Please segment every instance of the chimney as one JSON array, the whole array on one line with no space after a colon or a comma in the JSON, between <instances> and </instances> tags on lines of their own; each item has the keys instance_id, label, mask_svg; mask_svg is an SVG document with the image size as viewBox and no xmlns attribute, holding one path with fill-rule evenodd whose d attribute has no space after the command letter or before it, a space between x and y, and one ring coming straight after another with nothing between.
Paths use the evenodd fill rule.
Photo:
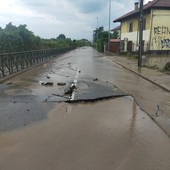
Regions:
<instances>
[{"instance_id":1,"label":"chimney","mask_svg":"<svg viewBox=\"0 0 170 170\"><path fill-rule=\"evenodd\" d=\"M139 8L139 4L140 3L136 2L134 4L134 10L138 10Z\"/></svg>"}]
</instances>

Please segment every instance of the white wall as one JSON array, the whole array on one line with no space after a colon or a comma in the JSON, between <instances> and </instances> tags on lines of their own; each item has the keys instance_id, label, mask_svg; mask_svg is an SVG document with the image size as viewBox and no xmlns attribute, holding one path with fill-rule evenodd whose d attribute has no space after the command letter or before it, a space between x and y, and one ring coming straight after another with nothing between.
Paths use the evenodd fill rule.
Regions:
<instances>
[{"instance_id":1,"label":"white wall","mask_svg":"<svg viewBox=\"0 0 170 170\"><path fill-rule=\"evenodd\" d=\"M131 32L127 33L122 33L121 36L121 40L124 40L124 38L128 38L128 41L132 41L133 42L133 46L134 46L132 50L135 51L136 51L138 47L137 48L138 44L139 38L138 32ZM145 42L144 52L145 51L149 50L148 49L148 45L150 36L150 30L144 30L143 33L143 39Z\"/></svg>"}]
</instances>

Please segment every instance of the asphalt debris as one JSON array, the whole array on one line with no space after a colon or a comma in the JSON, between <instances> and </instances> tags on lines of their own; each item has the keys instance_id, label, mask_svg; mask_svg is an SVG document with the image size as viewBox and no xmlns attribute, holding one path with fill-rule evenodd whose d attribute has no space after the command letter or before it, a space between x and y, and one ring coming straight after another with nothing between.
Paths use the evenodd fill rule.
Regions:
<instances>
[{"instance_id":1,"label":"asphalt debris","mask_svg":"<svg viewBox=\"0 0 170 170\"><path fill-rule=\"evenodd\" d=\"M54 83L52 82L42 82L41 85L46 86L53 86Z\"/></svg>"},{"instance_id":2,"label":"asphalt debris","mask_svg":"<svg viewBox=\"0 0 170 170\"><path fill-rule=\"evenodd\" d=\"M68 87L70 88L65 91L65 95L70 95L71 96L73 92L76 88L76 86L73 82L70 87Z\"/></svg>"},{"instance_id":3,"label":"asphalt debris","mask_svg":"<svg viewBox=\"0 0 170 170\"><path fill-rule=\"evenodd\" d=\"M56 84L59 86L65 86L67 84L64 82L60 82Z\"/></svg>"},{"instance_id":4,"label":"asphalt debris","mask_svg":"<svg viewBox=\"0 0 170 170\"><path fill-rule=\"evenodd\" d=\"M100 81L98 80L100 79L97 78L93 79L93 81Z\"/></svg>"}]
</instances>

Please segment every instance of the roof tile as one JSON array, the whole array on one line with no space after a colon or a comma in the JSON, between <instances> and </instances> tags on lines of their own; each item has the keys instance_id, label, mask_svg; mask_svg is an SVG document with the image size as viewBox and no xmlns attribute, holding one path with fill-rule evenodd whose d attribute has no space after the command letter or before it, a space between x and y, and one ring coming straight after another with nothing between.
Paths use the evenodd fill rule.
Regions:
<instances>
[{"instance_id":1,"label":"roof tile","mask_svg":"<svg viewBox=\"0 0 170 170\"><path fill-rule=\"evenodd\" d=\"M148 3L144 5L143 9L145 10L153 8L170 8L170 0L152 0L154 1L149 1ZM139 13L139 8L138 10L134 10L118 18L113 21L114 22L120 22L124 19L131 16Z\"/></svg>"}]
</instances>

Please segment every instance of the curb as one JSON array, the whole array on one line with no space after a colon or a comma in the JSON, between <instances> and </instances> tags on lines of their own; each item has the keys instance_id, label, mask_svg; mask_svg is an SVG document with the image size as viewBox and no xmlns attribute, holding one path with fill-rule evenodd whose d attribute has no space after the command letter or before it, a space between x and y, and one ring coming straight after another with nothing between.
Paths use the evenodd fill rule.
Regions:
<instances>
[{"instance_id":1,"label":"curb","mask_svg":"<svg viewBox=\"0 0 170 170\"><path fill-rule=\"evenodd\" d=\"M159 84L152 80L141 74L137 72L132 69L131 69L123 64L114 60L114 61L110 59L107 58L108 60L117 64L130 71L134 73L148 81L149 81L154 84L158 86L164 90L168 91L169 93L170 91L170 89L166 88L168 87L164 87L164 86Z\"/></svg>"},{"instance_id":2,"label":"curb","mask_svg":"<svg viewBox=\"0 0 170 170\"><path fill-rule=\"evenodd\" d=\"M164 90L168 91L169 93L170 91L170 89L167 88L159 84L148 78L133 70L129 68L125 65L116 61L114 61L110 59L106 58L111 62L117 64L122 67L126 69L131 72L132 72L137 75L145 79L146 80L147 80L156 85ZM136 102L136 104L150 117L158 126L170 139L170 133L169 133L167 129L166 131L166 125L165 127L160 124L159 121L158 121L152 116L147 112L140 107L137 101ZM136 101L135 97L132 95L134 98Z\"/></svg>"}]
</instances>

